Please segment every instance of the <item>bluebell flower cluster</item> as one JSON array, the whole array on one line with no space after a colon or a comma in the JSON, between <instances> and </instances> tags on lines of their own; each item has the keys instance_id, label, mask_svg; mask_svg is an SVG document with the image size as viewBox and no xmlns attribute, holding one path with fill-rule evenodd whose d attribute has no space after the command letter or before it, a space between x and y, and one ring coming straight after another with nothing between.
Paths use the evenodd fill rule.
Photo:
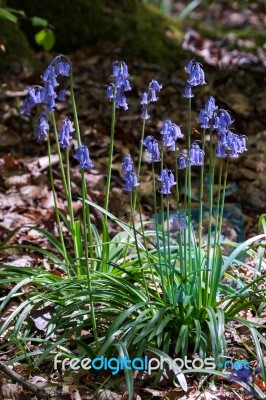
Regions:
<instances>
[{"instance_id":1,"label":"bluebell flower cluster","mask_svg":"<svg viewBox=\"0 0 266 400\"><path fill-rule=\"evenodd\" d=\"M89 151L88 147L84 145L80 145L77 150L75 157L79 163L80 168L84 170L88 171L92 170L94 166L90 158Z\"/></svg>"},{"instance_id":2,"label":"bluebell flower cluster","mask_svg":"<svg viewBox=\"0 0 266 400\"><path fill-rule=\"evenodd\" d=\"M112 75L115 81L115 82L108 85L106 90L107 98L110 100L115 100L115 108L122 108L125 110L129 109L126 100L125 92L130 91L131 87L128 79L129 75L127 65L122 61L115 61L113 64L113 71Z\"/></svg>"},{"instance_id":3,"label":"bluebell flower cluster","mask_svg":"<svg viewBox=\"0 0 266 400\"><path fill-rule=\"evenodd\" d=\"M136 172L134 171L133 162L130 155L126 155L124 158L121 169L123 177L124 183L123 189L128 192L130 192L139 185Z\"/></svg>"},{"instance_id":4,"label":"bluebell flower cluster","mask_svg":"<svg viewBox=\"0 0 266 400\"><path fill-rule=\"evenodd\" d=\"M194 97L191 88L199 85L203 85L206 84L205 79L205 75L200 63L196 62L193 60L191 60L184 69L187 74L188 72L189 76L185 90L184 97L190 98Z\"/></svg>"},{"instance_id":5,"label":"bluebell flower cluster","mask_svg":"<svg viewBox=\"0 0 266 400\"><path fill-rule=\"evenodd\" d=\"M149 84L149 87L148 92L143 92L143 93L141 97L141 101L140 103L142 107L142 110L141 119L146 120L147 120L151 117L150 116L148 113L147 105L152 102L156 102L158 100L157 93L158 91L159 93L162 88L162 85L157 82L156 80L152 80Z\"/></svg>"},{"instance_id":6,"label":"bluebell flower cluster","mask_svg":"<svg viewBox=\"0 0 266 400\"><path fill-rule=\"evenodd\" d=\"M35 85L28 88L28 93L24 100L23 105L21 109L21 114L25 115L30 116L31 110L35 105L40 104L44 104L46 107L45 116L51 112L55 110L56 104L56 100L57 98L62 101L65 97L65 89L63 89L59 92L59 96L56 92L55 89L59 84L57 80L58 76L70 77L71 65L70 59L59 54L47 68L41 78L45 84L43 86L39 86ZM64 58L67 61L63 61Z\"/></svg>"},{"instance_id":7,"label":"bluebell flower cluster","mask_svg":"<svg viewBox=\"0 0 266 400\"><path fill-rule=\"evenodd\" d=\"M70 135L70 133L75 131L73 124L68 117L67 117L63 120L62 125L58 133L59 137L59 143L61 148L68 148L69 150L70 144L70 139L72 138Z\"/></svg>"},{"instance_id":8,"label":"bluebell flower cluster","mask_svg":"<svg viewBox=\"0 0 266 400\"><path fill-rule=\"evenodd\" d=\"M216 153L217 158L223 158L227 157L227 155L231 158L238 158L240 153L247 151L247 146L246 148L247 141L247 137L244 135L238 135L232 132L228 127L234 122L231 118L230 113L226 110L220 109L213 114L213 129L217 130L218 138Z\"/></svg>"},{"instance_id":9,"label":"bluebell flower cluster","mask_svg":"<svg viewBox=\"0 0 266 400\"><path fill-rule=\"evenodd\" d=\"M237 135L230 131L229 127L234 121L231 117L229 111L222 109L218 109L215 103L215 99L211 96L207 101L203 109L199 113L199 120L202 129L211 128L217 131L218 136L218 140L216 150L216 156L219 158L224 158L228 156L228 154L230 158L236 158L240 155L238 154L247 151L246 144L247 139L245 135Z\"/></svg>"},{"instance_id":10,"label":"bluebell flower cluster","mask_svg":"<svg viewBox=\"0 0 266 400\"><path fill-rule=\"evenodd\" d=\"M144 146L146 148L146 152L150 155L150 162L158 162L161 160L160 155L159 145L158 142L153 136L149 135L142 141L141 142Z\"/></svg>"},{"instance_id":11,"label":"bluebell flower cluster","mask_svg":"<svg viewBox=\"0 0 266 400\"><path fill-rule=\"evenodd\" d=\"M185 214L181 214L178 212L173 216L172 225L174 229L185 230L187 227L187 223Z\"/></svg>"},{"instance_id":12,"label":"bluebell flower cluster","mask_svg":"<svg viewBox=\"0 0 266 400\"><path fill-rule=\"evenodd\" d=\"M159 193L166 194L171 194L171 187L177 184L175 183L173 172L166 167L162 170L160 175L158 178L158 180L162 182L162 186L160 190L159 189Z\"/></svg>"},{"instance_id":13,"label":"bluebell flower cluster","mask_svg":"<svg viewBox=\"0 0 266 400\"><path fill-rule=\"evenodd\" d=\"M203 165L204 161L204 152L196 142L194 142L191 147L188 154L187 163L188 166L198 166Z\"/></svg>"},{"instance_id":14,"label":"bluebell flower cluster","mask_svg":"<svg viewBox=\"0 0 266 400\"><path fill-rule=\"evenodd\" d=\"M171 122L171 120L165 120L162 127L161 134L163 135L162 144L168 148L168 150L173 151L175 150L175 141L180 138L183 138L183 135L179 126Z\"/></svg>"}]
</instances>

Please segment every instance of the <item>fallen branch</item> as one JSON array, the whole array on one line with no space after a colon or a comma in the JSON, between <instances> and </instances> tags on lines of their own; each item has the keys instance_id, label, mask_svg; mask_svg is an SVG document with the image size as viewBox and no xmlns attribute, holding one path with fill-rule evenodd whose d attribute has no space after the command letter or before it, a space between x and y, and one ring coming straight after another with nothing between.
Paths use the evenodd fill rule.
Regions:
<instances>
[{"instance_id":1,"label":"fallen branch","mask_svg":"<svg viewBox=\"0 0 266 400\"><path fill-rule=\"evenodd\" d=\"M29 382L24 380L20 375L2 363L0 361L0 371L4 372L7 375L13 380L21 385L24 389L28 390L33 393L40 399L48 399L48 394L45 390L34 385Z\"/></svg>"}]
</instances>

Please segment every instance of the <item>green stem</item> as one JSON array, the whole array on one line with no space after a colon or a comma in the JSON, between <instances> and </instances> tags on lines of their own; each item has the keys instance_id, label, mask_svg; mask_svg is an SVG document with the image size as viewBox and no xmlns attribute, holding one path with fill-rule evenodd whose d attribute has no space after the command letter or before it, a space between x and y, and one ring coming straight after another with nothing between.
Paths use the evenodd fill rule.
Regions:
<instances>
[{"instance_id":1,"label":"green stem","mask_svg":"<svg viewBox=\"0 0 266 400\"><path fill-rule=\"evenodd\" d=\"M85 201L88 197L87 188L84 171L82 169L82 195L83 217L83 237L85 249L85 254L86 272L88 284L89 293L89 297L91 312L91 319L95 341L96 347L97 348L99 347L99 343L98 336L95 314L92 291L91 278L90 268L88 262L88 252L87 233L86 229L88 228L89 237L90 245L90 251L91 265L93 270L93 264L92 266L94 256L93 254L92 245L91 222L89 209L89 205ZM71 68L70 85L71 99L74 118L75 131L78 144L78 146L81 146L81 138L78 119L77 110L74 93L73 82L73 72Z\"/></svg>"},{"instance_id":2,"label":"green stem","mask_svg":"<svg viewBox=\"0 0 266 400\"><path fill-rule=\"evenodd\" d=\"M208 228L207 247L207 252L206 267L204 283L205 283L204 296L203 302L206 307L208 303L209 291L209 287L208 289L210 276L212 271L210 271L211 267L210 265L211 245L211 234L212 224L213 202L213 195L214 175L215 163L213 146L212 143L212 131L210 128L210 158L209 181L209 194L208 198L209 218Z\"/></svg>"},{"instance_id":3,"label":"green stem","mask_svg":"<svg viewBox=\"0 0 266 400\"><path fill-rule=\"evenodd\" d=\"M79 253L76 235L75 234L75 229L73 221L71 218L73 210L71 193L70 189L70 185L68 184L63 164L62 156L60 147L59 142L55 116L54 112L51 113L53 127L55 136L57 151L59 159L59 163L64 189L66 196L68 207L68 212L70 217L71 225L71 235L73 239L75 257L77 265L77 274L79 277L80 273L80 264Z\"/></svg>"},{"instance_id":4,"label":"green stem","mask_svg":"<svg viewBox=\"0 0 266 400\"><path fill-rule=\"evenodd\" d=\"M112 100L112 105L111 130L109 152L108 166L107 171L107 178L105 190L104 209L108 212L108 208L110 191L111 173L113 157L114 138L115 128L115 101L116 100ZM103 272L107 272L107 268L109 260L109 243L108 245L109 239L107 219L107 214L103 214L103 239L102 250L103 248L102 255L102 268Z\"/></svg>"},{"instance_id":5,"label":"green stem","mask_svg":"<svg viewBox=\"0 0 266 400\"><path fill-rule=\"evenodd\" d=\"M145 233L142 217L139 200L138 203L138 209L140 221L141 226L141 230L144 242L144 245L150 269L150 271L152 278L153 284L156 290L158 298L160 297L158 289L158 286L155 279L153 268L150 256L148 249L148 245L147 240Z\"/></svg>"},{"instance_id":6,"label":"green stem","mask_svg":"<svg viewBox=\"0 0 266 400\"><path fill-rule=\"evenodd\" d=\"M106 184L105 193L104 210L108 211L109 197L110 192L111 172L113 157L114 138L115 128L115 100L113 100L112 103L112 108L111 127L111 133L109 151L109 155L107 173L107 180ZM104 214L104 219L106 223L107 221L107 216L108 215Z\"/></svg>"},{"instance_id":7,"label":"green stem","mask_svg":"<svg viewBox=\"0 0 266 400\"><path fill-rule=\"evenodd\" d=\"M65 266L66 264L66 270L68 277L70 277L70 273L68 259L65 245L64 241L64 237L62 231L59 213L57 203L57 198L55 190L51 160L51 151L50 140L50 136L48 135L47 143L48 145L49 168L50 179L53 197L55 212L58 230L59 231L59 235L63 251Z\"/></svg>"},{"instance_id":8,"label":"green stem","mask_svg":"<svg viewBox=\"0 0 266 400\"><path fill-rule=\"evenodd\" d=\"M199 278L199 288L198 292L199 296L198 298L199 310L202 306L202 270L201 272L202 266L202 257L201 259L202 251L202 235L203 225L202 227L203 219L203 205L204 201L203 197L204 185L204 162L201 166L200 173L200 198L199 219L198 233L199 253L199 268L200 270L198 274ZM206 150L205 149L205 128L203 129L202 146L202 151Z\"/></svg>"},{"instance_id":9,"label":"green stem","mask_svg":"<svg viewBox=\"0 0 266 400\"><path fill-rule=\"evenodd\" d=\"M191 216L191 167L189 164L187 168L188 172L188 223L188 260L189 272L191 269L192 258L191 249L191 239L192 235ZM187 138L188 154L189 156L189 152L191 145L191 98L189 98L188 111L188 123L187 127L188 131L187 134Z\"/></svg>"},{"instance_id":10,"label":"green stem","mask_svg":"<svg viewBox=\"0 0 266 400\"><path fill-rule=\"evenodd\" d=\"M224 207L225 195L226 187L227 183L228 169L230 158L231 157L227 156L227 160L226 165L224 178L223 189L222 198L221 209L219 225L218 234L218 243L220 243L221 237L222 223L223 219Z\"/></svg>"},{"instance_id":11,"label":"green stem","mask_svg":"<svg viewBox=\"0 0 266 400\"><path fill-rule=\"evenodd\" d=\"M166 295L164 281L164 277L162 271L162 260L160 244L160 239L158 231L158 223L157 204L157 195L156 191L155 178L154 164L152 161L152 170L153 190L154 206L155 224L156 238L158 249L159 268L159 272L161 279L162 290L164 299L166 299Z\"/></svg>"},{"instance_id":12,"label":"green stem","mask_svg":"<svg viewBox=\"0 0 266 400\"><path fill-rule=\"evenodd\" d=\"M146 281L144 272L143 267L139 250L137 237L136 233L135 224L133 220L133 227L132 227L134 235L135 242L137 254L138 256L139 263L142 273L143 285L144 283L147 299L150 300L150 297ZM132 192L130 192L130 198L131 214L133 211L133 199Z\"/></svg>"}]
</instances>

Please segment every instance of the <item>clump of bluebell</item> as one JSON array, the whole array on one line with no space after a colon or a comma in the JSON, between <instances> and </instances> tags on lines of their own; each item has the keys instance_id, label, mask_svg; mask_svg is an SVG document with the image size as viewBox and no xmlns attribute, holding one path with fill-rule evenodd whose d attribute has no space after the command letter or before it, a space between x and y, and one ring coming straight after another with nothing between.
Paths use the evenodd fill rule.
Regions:
<instances>
[{"instance_id":1,"label":"clump of bluebell","mask_svg":"<svg viewBox=\"0 0 266 400\"><path fill-rule=\"evenodd\" d=\"M219 109L215 102L214 97L210 96L202 110L199 113L199 121L203 129L210 129L217 132L218 136L216 147L216 155L219 159L227 157L227 150L230 158L238 157L238 154L247 150L246 145L246 135L238 135L229 130L229 126L234 122L231 118L230 114L227 110ZM179 126L168 119L163 122L161 131L162 139L160 141L149 135L141 142L149 156L150 162L159 162L161 159L161 155L164 147L171 151L177 151L178 149L176 141L184 137ZM195 86L206 84L204 71L199 63L192 60L188 64L185 69L189 76L186 84L184 96L190 98L194 97L192 90ZM179 154L179 169L183 169L193 166L202 166L204 163L204 149L200 147L199 141L195 141L187 151ZM149 102L158 100L156 92L161 90L162 86L158 82L153 80L149 85L150 97L147 92L144 92L141 99L142 113L141 118L146 119L150 118L147 109ZM166 167L161 173L158 179L163 183L159 193L170 194L170 188L176 183L172 176L172 172Z\"/></svg>"},{"instance_id":2,"label":"clump of bluebell","mask_svg":"<svg viewBox=\"0 0 266 400\"><path fill-rule=\"evenodd\" d=\"M47 140L50 128L48 120L50 114L55 112L58 101L65 101L66 97L66 90L69 83L64 81L63 85L58 82L58 78L61 76L67 79L70 79L72 65L68 57L62 55L58 55L47 68L41 78L44 81L43 86L35 85L29 87L27 96L25 97L21 111L21 114L30 116L34 106L39 105L43 105L44 112L38 116L38 122L35 131L35 137L38 142ZM55 125L55 134L58 135L59 147L69 149L70 147L71 133L75 131L72 121L67 117L62 122L58 132ZM85 170L91 170L93 166L87 146L80 143L77 149L75 156L81 168Z\"/></svg>"}]
</instances>

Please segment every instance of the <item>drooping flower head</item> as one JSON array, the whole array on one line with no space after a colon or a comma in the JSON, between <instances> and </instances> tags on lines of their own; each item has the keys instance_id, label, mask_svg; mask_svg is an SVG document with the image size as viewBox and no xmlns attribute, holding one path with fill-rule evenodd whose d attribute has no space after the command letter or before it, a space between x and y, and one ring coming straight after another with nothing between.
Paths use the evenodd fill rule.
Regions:
<instances>
[{"instance_id":1,"label":"drooping flower head","mask_svg":"<svg viewBox=\"0 0 266 400\"><path fill-rule=\"evenodd\" d=\"M158 100L157 93L158 91L159 93L162 88L162 85L157 82L156 80L152 80L149 84L149 87L147 92L143 92L142 96L141 97L141 101L140 103L142 107L142 110L141 119L146 120L148 120L150 117L149 113L148 115L148 110L147 108L148 104L152 102L156 102Z\"/></svg>"},{"instance_id":2,"label":"drooping flower head","mask_svg":"<svg viewBox=\"0 0 266 400\"><path fill-rule=\"evenodd\" d=\"M115 108L122 108L126 111L128 108L124 92L132 90L128 79L129 74L128 73L128 68L124 61L115 61L113 64L113 72L112 76L113 76L115 82L108 85L106 93L109 100L115 100Z\"/></svg>"},{"instance_id":3,"label":"drooping flower head","mask_svg":"<svg viewBox=\"0 0 266 400\"><path fill-rule=\"evenodd\" d=\"M191 147L188 154L188 160L187 162L189 166L198 166L203 165L204 155L203 149L202 151L199 146L196 142L194 142Z\"/></svg>"},{"instance_id":4,"label":"drooping flower head","mask_svg":"<svg viewBox=\"0 0 266 400\"><path fill-rule=\"evenodd\" d=\"M157 162L161 161L159 148L158 141L153 138L153 139L148 142L146 150L150 156L150 162Z\"/></svg>"},{"instance_id":5,"label":"drooping flower head","mask_svg":"<svg viewBox=\"0 0 266 400\"><path fill-rule=\"evenodd\" d=\"M194 96L194 94L192 92L192 88L190 84L188 83L187 85L186 83L185 90L183 97L189 98L193 98Z\"/></svg>"},{"instance_id":6,"label":"drooping flower head","mask_svg":"<svg viewBox=\"0 0 266 400\"><path fill-rule=\"evenodd\" d=\"M215 129L219 132L220 131L227 131L229 127L234 121L233 119L232 121L230 114L227 110L219 109L218 111L214 113L214 118L213 129Z\"/></svg>"},{"instance_id":7,"label":"drooping flower head","mask_svg":"<svg viewBox=\"0 0 266 400\"><path fill-rule=\"evenodd\" d=\"M24 100L23 103L20 113L25 115L30 116L31 109L37 104L43 103L45 95L44 88L41 86L34 85L34 86L29 86L27 95Z\"/></svg>"},{"instance_id":8,"label":"drooping flower head","mask_svg":"<svg viewBox=\"0 0 266 400\"><path fill-rule=\"evenodd\" d=\"M203 69L201 68L201 64L198 63L193 60L191 60L184 69L189 75L189 77L187 81L191 87L196 86L206 84L205 79L205 75Z\"/></svg>"},{"instance_id":9,"label":"drooping flower head","mask_svg":"<svg viewBox=\"0 0 266 400\"><path fill-rule=\"evenodd\" d=\"M175 141L179 138L183 138L183 134L182 134L179 126L171 122L171 120L165 120L163 123L162 129L160 133L163 135L162 143L164 147L165 145L170 150L175 150Z\"/></svg>"},{"instance_id":10,"label":"drooping flower head","mask_svg":"<svg viewBox=\"0 0 266 400\"><path fill-rule=\"evenodd\" d=\"M49 125L44 115L40 115L38 120L38 124L35 131L35 137L37 141L38 142L40 142L42 140L46 140L48 136L49 129Z\"/></svg>"},{"instance_id":11,"label":"drooping flower head","mask_svg":"<svg viewBox=\"0 0 266 400\"><path fill-rule=\"evenodd\" d=\"M173 172L166 167L162 170L160 175L158 178L158 180L162 182L162 185L160 191L159 189L159 193L166 194L171 194L171 187L175 185L176 183L174 179L174 177Z\"/></svg>"},{"instance_id":12,"label":"drooping flower head","mask_svg":"<svg viewBox=\"0 0 266 400\"><path fill-rule=\"evenodd\" d=\"M181 154L179 158L179 169L185 169L187 166L187 159L186 155L182 154Z\"/></svg>"},{"instance_id":13,"label":"drooping flower head","mask_svg":"<svg viewBox=\"0 0 266 400\"><path fill-rule=\"evenodd\" d=\"M213 119L214 115L214 113L218 108L219 107L215 105L215 101L214 97L210 96L206 103L204 107L199 113L199 122L201 123L201 127L206 129L211 127L211 123Z\"/></svg>"},{"instance_id":14,"label":"drooping flower head","mask_svg":"<svg viewBox=\"0 0 266 400\"><path fill-rule=\"evenodd\" d=\"M159 93L162 88L162 85L157 82L156 80L152 80L149 84L149 102L156 102L158 100L157 93L158 91Z\"/></svg>"},{"instance_id":15,"label":"drooping flower head","mask_svg":"<svg viewBox=\"0 0 266 400\"><path fill-rule=\"evenodd\" d=\"M69 148L70 146L70 139L72 138L70 135L70 133L75 131L73 124L68 117L67 117L63 120L62 125L58 133L59 137L59 143L61 148Z\"/></svg>"},{"instance_id":16,"label":"drooping flower head","mask_svg":"<svg viewBox=\"0 0 266 400\"><path fill-rule=\"evenodd\" d=\"M124 158L122 165L122 172L124 183L123 189L128 192L130 192L139 185L136 172L134 171L133 162L130 155L126 155Z\"/></svg>"},{"instance_id":17,"label":"drooping flower head","mask_svg":"<svg viewBox=\"0 0 266 400\"><path fill-rule=\"evenodd\" d=\"M60 75L65 77L69 77L71 72L71 62L68 57L61 55L60 55L56 57L53 62L57 76Z\"/></svg>"},{"instance_id":18,"label":"drooping flower head","mask_svg":"<svg viewBox=\"0 0 266 400\"><path fill-rule=\"evenodd\" d=\"M78 147L75 157L78 161L81 169L89 171L93 169L94 166L90 158L88 147L84 145L82 145Z\"/></svg>"},{"instance_id":19,"label":"drooping flower head","mask_svg":"<svg viewBox=\"0 0 266 400\"><path fill-rule=\"evenodd\" d=\"M133 171L133 162L130 155L129 154L125 156L121 167L122 173L124 175L128 173Z\"/></svg>"}]
</instances>

